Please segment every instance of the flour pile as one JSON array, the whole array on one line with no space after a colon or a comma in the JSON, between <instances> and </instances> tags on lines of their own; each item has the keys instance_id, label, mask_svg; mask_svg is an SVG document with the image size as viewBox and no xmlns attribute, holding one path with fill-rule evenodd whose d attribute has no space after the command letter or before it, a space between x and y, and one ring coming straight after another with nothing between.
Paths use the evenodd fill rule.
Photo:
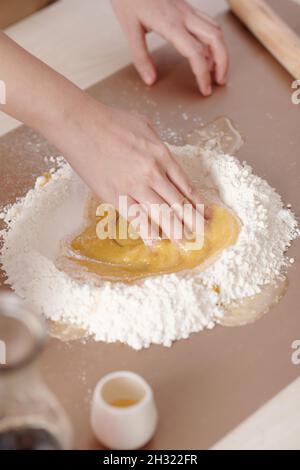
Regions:
<instances>
[{"instance_id":1,"label":"flour pile","mask_svg":"<svg viewBox=\"0 0 300 470\"><path fill-rule=\"evenodd\" d=\"M218 192L218 198L237 215L242 225L237 243L222 253L217 260L203 271L194 271L148 278L131 285L101 280L94 284L92 278L79 281L57 267L56 261L61 253L61 242L81 228L88 189L65 162L44 186L38 183L25 197L2 214L7 227L2 234L4 242L1 259L9 283L18 294L36 307L49 319L80 326L98 341L126 343L136 349L148 347L153 343L170 346L173 341L188 337L193 333L207 328L211 329L224 316L226 304L259 294L263 286L273 283L284 274L290 261L284 254L292 242L299 234L295 217L289 209L284 208L280 196L264 180L253 174L251 167L240 163L235 157L207 149L204 151L190 145L182 147L170 147L174 155L194 180L212 196Z\"/></svg>"}]
</instances>

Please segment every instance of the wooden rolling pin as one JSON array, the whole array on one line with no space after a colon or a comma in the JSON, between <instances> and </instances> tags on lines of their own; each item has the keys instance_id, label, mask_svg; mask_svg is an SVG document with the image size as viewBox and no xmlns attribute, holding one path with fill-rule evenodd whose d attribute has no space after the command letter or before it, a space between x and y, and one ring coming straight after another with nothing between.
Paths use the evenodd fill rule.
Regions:
<instances>
[{"instance_id":1,"label":"wooden rolling pin","mask_svg":"<svg viewBox=\"0 0 300 470\"><path fill-rule=\"evenodd\" d=\"M300 38L275 12L264 0L227 0L232 10L257 38L294 78L300 79Z\"/></svg>"}]
</instances>

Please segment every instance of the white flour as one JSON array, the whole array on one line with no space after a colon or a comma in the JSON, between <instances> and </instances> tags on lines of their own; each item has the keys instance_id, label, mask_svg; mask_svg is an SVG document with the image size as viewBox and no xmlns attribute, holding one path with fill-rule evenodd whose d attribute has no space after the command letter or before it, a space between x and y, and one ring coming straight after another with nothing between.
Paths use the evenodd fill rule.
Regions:
<instances>
[{"instance_id":1,"label":"white flour","mask_svg":"<svg viewBox=\"0 0 300 470\"><path fill-rule=\"evenodd\" d=\"M291 211L284 208L280 196L263 180L253 174L249 166L240 164L236 158L209 150L202 152L191 146L170 148L194 180L213 194L216 187L224 204L233 210L242 222L241 232L236 245L224 251L218 259L203 272L196 271L148 278L133 285L128 285L101 280L99 285L74 279L58 268L55 262L61 251L61 241L79 229L83 219L84 208L88 190L66 163L54 174L43 188L39 181L26 197L2 214L8 228L3 232L4 244L1 259L9 283L17 293L41 311L47 318L77 325L84 328L96 340L110 342L121 341L136 349L147 347L152 343L170 346L174 340L185 338L205 328L212 328L224 314L223 304L259 293L262 286L272 283L286 270L289 261L284 255L291 242L299 234L296 221ZM213 286L219 286L220 294L213 290Z\"/></svg>"}]
</instances>

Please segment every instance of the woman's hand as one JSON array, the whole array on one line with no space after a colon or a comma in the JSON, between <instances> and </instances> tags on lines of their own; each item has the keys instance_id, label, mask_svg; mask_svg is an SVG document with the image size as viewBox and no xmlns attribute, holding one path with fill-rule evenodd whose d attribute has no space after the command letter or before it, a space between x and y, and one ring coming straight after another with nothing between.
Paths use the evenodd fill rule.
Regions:
<instances>
[{"instance_id":1,"label":"woman's hand","mask_svg":"<svg viewBox=\"0 0 300 470\"><path fill-rule=\"evenodd\" d=\"M112 0L112 4L130 44L135 65L140 75L146 84L151 85L156 81L156 71L146 44L146 33L152 31L159 34L172 44L182 55L188 59L202 94L208 97L212 92L212 80L221 85L225 84L228 70L228 56L223 35L219 25L209 16L188 4L185 0Z\"/></svg>"},{"instance_id":2,"label":"woman's hand","mask_svg":"<svg viewBox=\"0 0 300 470\"><path fill-rule=\"evenodd\" d=\"M158 237L160 227L168 238L174 238L168 225L170 205L179 204L179 208L172 210L173 220L177 221L182 228L188 228L190 232L198 232L196 224L197 220L196 205L202 203L201 197L160 139L151 125L144 117L113 109L99 103L62 76L31 55L15 43L4 34L0 34L1 77L7 85L8 93L7 103L0 106L1 110L22 121L43 135L58 148L101 201L108 203L119 209L119 196L127 196L129 205L137 202L145 205L145 215L155 222L156 232L152 230L153 239ZM182 215L181 207L187 202L191 202L194 209L192 213ZM166 218L162 212L151 211L152 205L163 204L167 207ZM145 239L148 234L148 219L144 227L140 227L140 235Z\"/></svg>"},{"instance_id":3,"label":"woman's hand","mask_svg":"<svg viewBox=\"0 0 300 470\"><path fill-rule=\"evenodd\" d=\"M197 230L196 223L196 204L203 204L201 196L169 151L159 138L151 124L145 117L107 107L90 98L80 105L80 109L78 113L74 110L68 126L64 130L62 141L57 144L72 165L102 202L109 203L119 210L119 196L127 196L128 207L137 203L142 205L146 215L155 223L151 226L152 234L150 238L148 221L141 227L136 227L143 239L159 237L159 226L168 238L176 239L172 232L173 228L168 225L169 220L166 213L153 211L153 204L169 206L176 204L180 207L190 202L194 208L192 214L183 214L178 210L172 210L172 221L176 221L189 235ZM121 215L126 216L121 209Z\"/></svg>"}]
</instances>

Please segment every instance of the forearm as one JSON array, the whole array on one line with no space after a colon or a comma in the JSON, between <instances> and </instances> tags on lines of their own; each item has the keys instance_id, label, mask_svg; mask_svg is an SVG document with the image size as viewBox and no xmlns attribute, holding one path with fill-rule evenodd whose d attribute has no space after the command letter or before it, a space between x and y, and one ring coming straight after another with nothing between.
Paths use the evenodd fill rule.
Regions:
<instances>
[{"instance_id":1,"label":"forearm","mask_svg":"<svg viewBox=\"0 0 300 470\"><path fill-rule=\"evenodd\" d=\"M81 104L89 99L85 93L61 75L42 62L31 55L0 31L0 54L1 60L0 79L6 84L6 103L0 106L0 110L21 121L44 135L55 143L59 142L60 138L59 134L63 131L62 124L66 124L72 115L82 108Z\"/></svg>"}]
</instances>

